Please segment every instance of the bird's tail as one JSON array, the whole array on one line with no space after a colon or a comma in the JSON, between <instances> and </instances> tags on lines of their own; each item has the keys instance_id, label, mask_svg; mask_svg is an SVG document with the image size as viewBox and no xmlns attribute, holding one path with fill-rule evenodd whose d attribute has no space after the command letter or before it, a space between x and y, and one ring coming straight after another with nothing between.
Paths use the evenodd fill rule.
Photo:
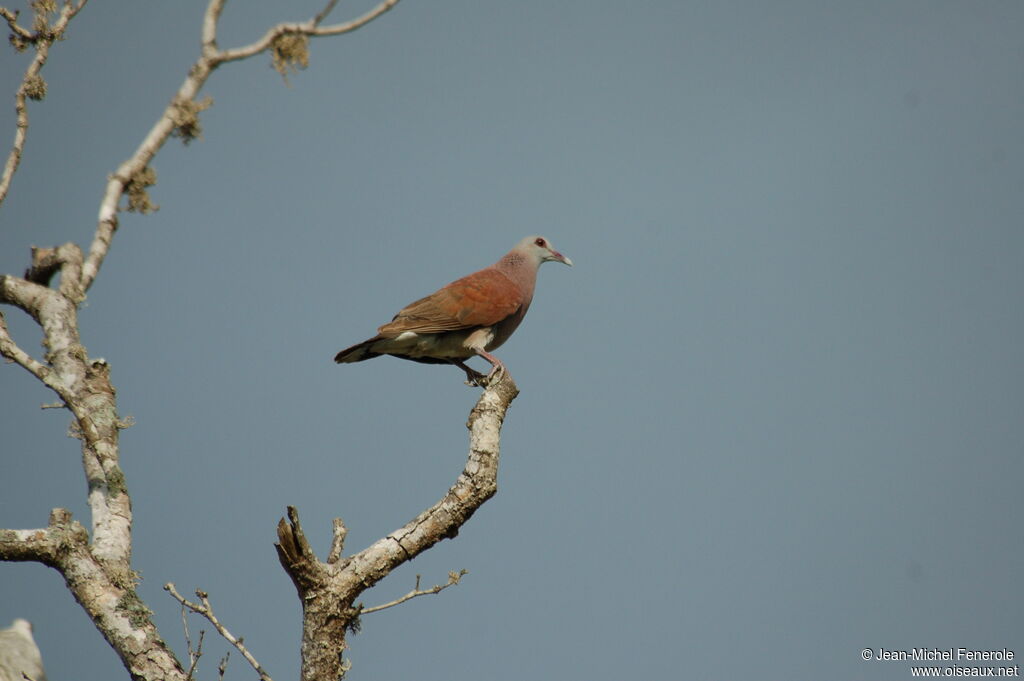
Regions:
<instances>
[{"instance_id":1,"label":"bird's tail","mask_svg":"<svg viewBox=\"0 0 1024 681\"><path fill-rule=\"evenodd\" d=\"M362 361L376 357L382 353L374 352L370 349L373 344L380 340L379 336L372 338L340 351L335 355L334 360L337 363L350 363Z\"/></svg>"}]
</instances>

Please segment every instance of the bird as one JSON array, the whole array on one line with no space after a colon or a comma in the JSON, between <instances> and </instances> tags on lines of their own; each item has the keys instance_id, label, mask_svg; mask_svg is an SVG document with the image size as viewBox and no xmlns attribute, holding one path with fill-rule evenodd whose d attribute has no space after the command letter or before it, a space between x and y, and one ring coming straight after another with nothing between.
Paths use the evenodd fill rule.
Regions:
<instances>
[{"instance_id":1,"label":"bird","mask_svg":"<svg viewBox=\"0 0 1024 681\"><path fill-rule=\"evenodd\" d=\"M46 681L41 655L32 635L32 625L28 620L18 618L14 620L11 627L0 630L0 681L23 681L27 678L33 681Z\"/></svg>"},{"instance_id":2,"label":"bird","mask_svg":"<svg viewBox=\"0 0 1024 681\"><path fill-rule=\"evenodd\" d=\"M498 383L505 374L505 364L491 353L506 341L522 321L532 301L538 268L545 262L559 262L572 267L572 260L557 251L546 237L529 235L494 264L452 282L433 293L411 303L398 312L390 322L379 327L376 336L338 352L333 360L338 363L353 363L384 355L430 364L452 364L465 371L468 385L486 386ZM486 376L468 366L464 361L474 356L480 356L492 365Z\"/></svg>"}]
</instances>

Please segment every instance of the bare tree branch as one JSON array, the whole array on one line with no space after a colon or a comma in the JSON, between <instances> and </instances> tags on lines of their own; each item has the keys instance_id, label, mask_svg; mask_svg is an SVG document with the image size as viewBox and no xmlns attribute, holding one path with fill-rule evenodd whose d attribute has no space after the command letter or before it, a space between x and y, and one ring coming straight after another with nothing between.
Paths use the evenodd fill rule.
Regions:
<instances>
[{"instance_id":1,"label":"bare tree branch","mask_svg":"<svg viewBox=\"0 0 1024 681\"><path fill-rule=\"evenodd\" d=\"M214 614L206 592L197 589L195 593L202 603L195 603L187 600L178 593L173 583L164 584L164 589L184 607L206 618L216 629L220 635L238 650L260 676L261 681L273 681L271 678L244 645L242 639L237 638L228 631L219 621Z\"/></svg>"},{"instance_id":2,"label":"bare tree branch","mask_svg":"<svg viewBox=\"0 0 1024 681\"><path fill-rule=\"evenodd\" d=\"M393 570L444 539L456 536L461 526L496 492L501 428L505 414L519 391L507 373L503 379L486 388L471 412L467 425L470 431L470 450L464 469L443 498L405 525L355 555L330 562L319 562L304 534L296 508L288 506L288 519L279 521L277 549L280 562L293 581L303 603L302 680L307 681L332 681L342 676L345 670L341 656L346 647L345 632L358 628L361 608L352 605L359 594L376 584ZM333 545L330 557L335 557Z\"/></svg>"},{"instance_id":3,"label":"bare tree branch","mask_svg":"<svg viewBox=\"0 0 1024 681\"><path fill-rule=\"evenodd\" d=\"M380 605L367 608L361 608L358 614L363 615L376 612L399 605L414 598L421 596L437 594L446 589L452 586L460 583L461 579L464 575L468 574L468 570L463 569L458 572L450 571L448 577L448 582L443 585L435 585L431 588L420 590L421 575L416 575L416 582L413 590L395 600Z\"/></svg>"},{"instance_id":4,"label":"bare tree branch","mask_svg":"<svg viewBox=\"0 0 1024 681\"><path fill-rule=\"evenodd\" d=\"M55 362L67 369L67 365L56 358L62 353L73 352L77 345L77 329L52 318L57 316L66 321L69 312L73 313L73 307L51 289L17 277L0 275L0 301L15 305L33 317L43 327L45 344L49 350L47 354L48 364L41 363L19 347L11 337L2 314L0 314L0 355L22 366L58 395L65 405L72 401L72 394L59 366Z\"/></svg>"},{"instance_id":5,"label":"bare tree branch","mask_svg":"<svg viewBox=\"0 0 1024 681\"><path fill-rule=\"evenodd\" d=\"M88 534L66 509L54 509L51 513L48 527L36 530L0 530L0 559L14 561L37 561L55 568L64 578L68 588L93 621L102 624L99 629L107 641L118 653L133 678L183 680L184 674L179 663L164 645L153 645L160 637L135 589L134 576L111 569L99 559L89 545Z\"/></svg>"},{"instance_id":6,"label":"bare tree branch","mask_svg":"<svg viewBox=\"0 0 1024 681\"><path fill-rule=\"evenodd\" d=\"M319 37L344 34L361 28L388 11L398 4L399 0L385 0L360 17L343 23L326 26L319 26L316 18L307 22L299 23L282 23L272 28L259 40L249 45L220 52L217 56L217 65L228 62L251 57L269 48L275 40L286 34L294 34L315 37Z\"/></svg>"},{"instance_id":7,"label":"bare tree branch","mask_svg":"<svg viewBox=\"0 0 1024 681\"><path fill-rule=\"evenodd\" d=\"M53 517L46 531L0 530L0 560L34 560L55 567L64 576L69 589L95 623L135 679L185 681L187 674L149 620L149 613L134 589L135 574L131 568L132 510L125 477L119 463L119 431L126 422L119 418L109 365L104 360L90 359L79 338L78 309L108 253L117 226L120 199L127 194L129 210L153 210L145 189L156 181L149 164L173 133L187 141L199 133L197 115L209 102L198 102L195 97L215 67L227 61L216 48L216 26L225 0L211 0L203 24L203 51L173 99L133 155L111 176L101 201L97 229L86 257L75 244L33 250L31 265L23 278L0 274L0 303L12 305L29 314L40 326L46 353L40 361L21 349L11 336L5 319L0 318L0 353L50 387L74 416L71 432L82 440L82 462L88 484L88 500L91 512L91 536L67 514ZM50 23L50 2L34 2L35 18L31 31L17 23L17 13L0 8L0 14L12 30L15 47L34 47L35 53L16 96L18 130L0 182L0 201L6 194L23 152L28 126L26 100L44 94L45 83L39 75L51 44L62 37L68 23L84 5L86 0L65 0L56 20ZM59 276L59 287L51 288L50 281Z\"/></svg>"},{"instance_id":8,"label":"bare tree branch","mask_svg":"<svg viewBox=\"0 0 1024 681\"><path fill-rule=\"evenodd\" d=\"M18 24L17 19L19 15L19 11L12 11L4 7L0 7L0 16L6 20L13 34L17 37L27 42L33 39L33 33Z\"/></svg>"},{"instance_id":9,"label":"bare tree branch","mask_svg":"<svg viewBox=\"0 0 1024 681\"><path fill-rule=\"evenodd\" d=\"M48 287L51 279L59 272L61 276L59 291L73 303L78 304L85 300L85 295L80 283L83 263L83 255L78 245L70 242L55 248L32 247L32 265L25 273L25 279Z\"/></svg>"},{"instance_id":10,"label":"bare tree branch","mask_svg":"<svg viewBox=\"0 0 1024 681\"><path fill-rule=\"evenodd\" d=\"M313 18L313 26L319 26L326 17L331 13L338 3L338 0L329 0L326 6Z\"/></svg>"},{"instance_id":11,"label":"bare tree branch","mask_svg":"<svg viewBox=\"0 0 1024 681\"><path fill-rule=\"evenodd\" d=\"M197 646L193 648L190 632L187 620L187 614L188 610L184 604L181 605L181 614L182 624L186 646L189 656L190 664L186 674L186 681L193 679L195 671L202 654L202 650L205 634L205 630L200 630Z\"/></svg>"},{"instance_id":12,"label":"bare tree branch","mask_svg":"<svg viewBox=\"0 0 1024 681\"><path fill-rule=\"evenodd\" d=\"M318 27L315 18L303 23L282 23L272 28L258 41L245 47L222 51L217 48L217 25L226 0L211 0L204 16L202 31L202 54L189 70L188 75L163 113L132 156L111 175L101 201L97 229L84 264L81 284L84 292L90 288L107 254L118 224L119 201L125 193L146 171L149 164L171 135L182 127L181 116L182 106L195 105L195 98L214 70L222 64L247 58L270 49L276 41L286 35L315 36L339 35L358 29L391 9L400 0L387 0L357 19L328 27ZM188 134L182 134L183 139L189 139Z\"/></svg>"},{"instance_id":13,"label":"bare tree branch","mask_svg":"<svg viewBox=\"0 0 1024 681\"><path fill-rule=\"evenodd\" d=\"M219 661L218 668L218 678L223 681L226 671L227 666L230 656L230 651L228 651L223 658Z\"/></svg>"},{"instance_id":14,"label":"bare tree branch","mask_svg":"<svg viewBox=\"0 0 1024 681\"><path fill-rule=\"evenodd\" d=\"M53 260L63 264L59 290L12 276L0 276L0 302L13 304L31 315L43 329L47 367L33 361L11 341L6 332L0 347L3 354L26 368L55 392L74 414L77 432L81 436L83 463L89 484L89 502L93 516L93 548L97 557L112 569L126 576L130 572L131 532L131 508L124 477L119 465L118 433L124 422L118 418L114 390L109 379L109 366L102 360L90 360L79 339L76 301L82 295L76 274L80 272L81 254L76 245L67 245L54 249L36 249L34 264L28 274L49 270Z\"/></svg>"},{"instance_id":15,"label":"bare tree branch","mask_svg":"<svg viewBox=\"0 0 1024 681\"><path fill-rule=\"evenodd\" d=\"M327 559L327 563L335 563L341 558L343 551L345 539L348 531L341 518L333 518L333 534L331 547Z\"/></svg>"},{"instance_id":16,"label":"bare tree branch","mask_svg":"<svg viewBox=\"0 0 1024 681\"><path fill-rule=\"evenodd\" d=\"M217 51L216 33L219 20L225 4L227 0L211 0L204 15L202 29L202 53L204 57L210 58L216 55Z\"/></svg>"},{"instance_id":17,"label":"bare tree branch","mask_svg":"<svg viewBox=\"0 0 1024 681\"><path fill-rule=\"evenodd\" d=\"M190 663L186 671L160 637L135 589L136 576L131 566L132 514L127 485L119 463L119 431L125 423L119 416L108 363L90 357L80 341L77 314L110 249L121 210L154 211L146 189L157 181L151 163L172 135L187 142L200 134L198 116L211 102L196 97L218 66L269 51L274 66L283 74L307 64L309 38L342 34L358 29L390 10L399 0L385 0L362 16L344 23L321 25L338 3L331 0L308 22L278 24L251 45L223 51L217 45L217 28L226 0L210 0L203 18L200 54L172 99L133 154L109 177L100 204L96 231L86 255L74 244L32 250L32 264L23 277L0 276L0 301L29 313L41 328L46 353L40 362L17 346L0 316L0 353L49 386L73 414L75 434L80 437L92 520L91 535L64 510L54 510L48 528L37 530L0 530L0 560L34 560L57 568L69 588L137 681L186 681L194 674L201 650L189 647ZM279 560L297 588L303 604L302 681L336 681L348 669L342 657L347 631L357 628L361 614L389 608L416 597L439 592L459 582L465 571L449 573L449 583L421 590L419 585L397 600L367 609L353 605L356 598L399 566L444 539L454 537L476 510L496 493L501 425L518 391L510 375L487 386L469 416L470 448L466 465L442 499L397 530L350 557L343 556L347 528L336 518L327 561L319 561L302 529L297 510L292 506L277 527ZM31 32L18 24L15 12L0 11L17 39L35 46L36 54L19 91L22 105L42 83L38 75L50 46L86 1L65 1L56 23L50 28L44 3L36 3L36 20ZM206 593L197 590L198 603L183 599L170 582L164 587L184 607L206 618L258 673L262 681L272 680L240 640L230 633L215 616ZM2 200L21 156L28 119L23 106L18 111L19 131L4 174ZM217 669L223 678L226 656Z\"/></svg>"},{"instance_id":18,"label":"bare tree branch","mask_svg":"<svg viewBox=\"0 0 1024 681\"><path fill-rule=\"evenodd\" d=\"M46 84L40 73L48 58L50 45L62 37L69 21L80 11L87 0L79 0L76 4L66 0L54 26L49 26L45 9L41 6L36 7L36 30L32 32L17 24L17 13L0 7L0 14L7 22L12 31L12 42L17 49L23 49L31 44L35 47L36 54L26 70L15 96L16 126L15 138L0 177L0 205L8 194L14 176L19 166L27 138L29 123L27 99L40 100L44 98L46 93Z\"/></svg>"},{"instance_id":19,"label":"bare tree branch","mask_svg":"<svg viewBox=\"0 0 1024 681\"><path fill-rule=\"evenodd\" d=\"M48 527L40 529L22 530L0 530L0 559L11 561L36 561L55 568L58 564L61 547L69 543L77 543L87 541L87 533L79 523L72 521L70 512L65 509L52 509Z\"/></svg>"},{"instance_id":20,"label":"bare tree branch","mask_svg":"<svg viewBox=\"0 0 1024 681\"><path fill-rule=\"evenodd\" d=\"M48 367L36 360L18 346L10 335L4 314L0 310L0 356L18 364L33 374L36 378L45 383L50 371Z\"/></svg>"}]
</instances>

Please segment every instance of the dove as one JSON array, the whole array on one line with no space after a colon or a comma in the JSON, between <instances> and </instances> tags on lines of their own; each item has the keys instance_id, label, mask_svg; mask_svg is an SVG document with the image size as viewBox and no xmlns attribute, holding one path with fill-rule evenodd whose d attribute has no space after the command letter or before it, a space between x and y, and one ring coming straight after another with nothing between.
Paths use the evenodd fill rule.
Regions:
<instances>
[{"instance_id":1,"label":"dove","mask_svg":"<svg viewBox=\"0 0 1024 681\"><path fill-rule=\"evenodd\" d=\"M545 237L531 236L525 238L494 264L452 282L437 291L406 306L393 317L392 321L379 327L376 336L338 352L334 359L338 363L353 363L384 355L430 364L451 364L463 369L470 385L484 386L500 380L505 371L505 364L491 353L505 342L521 323L532 302L538 269L543 262L556 261L572 267L572 260L558 252ZM466 365L464 361L474 356L480 356L493 366L486 376Z\"/></svg>"}]
</instances>

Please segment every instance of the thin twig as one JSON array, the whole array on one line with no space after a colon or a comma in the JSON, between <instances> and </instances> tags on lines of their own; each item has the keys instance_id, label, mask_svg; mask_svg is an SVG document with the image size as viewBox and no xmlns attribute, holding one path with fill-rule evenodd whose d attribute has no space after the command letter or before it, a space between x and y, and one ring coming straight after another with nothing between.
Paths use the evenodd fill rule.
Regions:
<instances>
[{"instance_id":1,"label":"thin twig","mask_svg":"<svg viewBox=\"0 0 1024 681\"><path fill-rule=\"evenodd\" d=\"M226 0L211 0L204 15L202 29L202 37L203 55L208 57L216 54L217 48L216 39L217 25Z\"/></svg>"},{"instance_id":2,"label":"thin twig","mask_svg":"<svg viewBox=\"0 0 1024 681\"><path fill-rule=\"evenodd\" d=\"M63 35L68 23L83 7L87 0L80 0L76 3L65 2L56 23L44 32L31 32L16 23L17 14L0 7L0 15L6 20L14 35L24 43L34 44L36 54L23 76L21 84L15 95L16 129L14 142L6 160L0 179L0 205L8 194L14 175L19 167L27 137L29 123L27 99L42 99L45 94L45 83L39 74L47 60L50 46Z\"/></svg>"},{"instance_id":3,"label":"thin twig","mask_svg":"<svg viewBox=\"0 0 1024 681\"><path fill-rule=\"evenodd\" d=\"M227 651L224 657L220 661L218 665L218 674L220 680L223 681L226 671L227 666L230 656L230 651Z\"/></svg>"},{"instance_id":4,"label":"thin twig","mask_svg":"<svg viewBox=\"0 0 1024 681\"><path fill-rule=\"evenodd\" d=\"M192 647L189 628L187 622L187 609L183 603L181 606L181 616L184 635L188 650L191 658L192 651Z\"/></svg>"},{"instance_id":5,"label":"thin twig","mask_svg":"<svg viewBox=\"0 0 1024 681\"><path fill-rule=\"evenodd\" d=\"M333 10L337 4L338 0L329 0L326 6L314 17L313 24L315 26L319 26L322 22Z\"/></svg>"},{"instance_id":6,"label":"thin twig","mask_svg":"<svg viewBox=\"0 0 1024 681\"><path fill-rule=\"evenodd\" d=\"M193 661L192 661L186 678L190 679L194 678L194 673L198 663L202 655L202 650L205 634L205 630L200 630L198 643Z\"/></svg>"},{"instance_id":7,"label":"thin twig","mask_svg":"<svg viewBox=\"0 0 1024 681\"><path fill-rule=\"evenodd\" d=\"M12 32L17 36L26 41L30 41L34 39L34 34L17 23L18 11L12 11L4 7L0 7L0 16L6 20Z\"/></svg>"},{"instance_id":8,"label":"thin twig","mask_svg":"<svg viewBox=\"0 0 1024 681\"><path fill-rule=\"evenodd\" d=\"M187 620L187 607L183 604L181 608L181 614L183 630L190 661L190 665L186 676L186 680L193 679L195 671L202 654L202 648L205 634L205 630L200 630L199 635L198 644L195 649L193 647Z\"/></svg>"},{"instance_id":9,"label":"thin twig","mask_svg":"<svg viewBox=\"0 0 1024 681\"><path fill-rule=\"evenodd\" d=\"M215 628L222 637L238 650L260 676L261 681L273 681L272 679L244 645L242 639L237 638L221 624L214 614L206 592L197 589L195 593L202 603L195 603L187 600L178 593L173 583L164 584L164 589L183 606L207 619ZM226 664L226 657L223 663Z\"/></svg>"},{"instance_id":10,"label":"thin twig","mask_svg":"<svg viewBox=\"0 0 1024 681\"><path fill-rule=\"evenodd\" d=\"M304 23L282 23L272 28L259 40L249 45L220 52L217 58L217 65L231 61L247 58L266 50L276 39L285 34L293 33L315 37L319 37L344 34L359 29L385 13L398 4L399 0L385 0L360 17L343 23L326 26L320 26L315 23L315 19Z\"/></svg>"},{"instance_id":11,"label":"thin twig","mask_svg":"<svg viewBox=\"0 0 1024 681\"><path fill-rule=\"evenodd\" d=\"M381 605L360 609L360 615L376 612L395 606L417 597L425 595L437 594L446 589L459 583L462 576L468 574L467 570L463 569L458 572L453 571L449 572L449 578L447 583L443 585L435 585L428 589L420 590L420 584L421 576L416 574L416 581L414 589L403 596L393 601Z\"/></svg>"}]
</instances>

